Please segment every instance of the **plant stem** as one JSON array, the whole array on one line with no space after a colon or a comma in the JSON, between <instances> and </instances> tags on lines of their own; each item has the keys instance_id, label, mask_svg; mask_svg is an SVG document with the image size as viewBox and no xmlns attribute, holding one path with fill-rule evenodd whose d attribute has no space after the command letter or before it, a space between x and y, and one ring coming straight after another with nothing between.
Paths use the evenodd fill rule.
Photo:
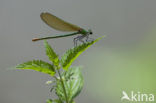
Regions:
<instances>
[{"instance_id":1,"label":"plant stem","mask_svg":"<svg viewBox=\"0 0 156 103\"><path fill-rule=\"evenodd\" d=\"M62 77L60 73L59 69L57 69L61 82L65 96L66 100L66 103L70 103L68 101L68 99L65 87Z\"/></svg>"}]
</instances>

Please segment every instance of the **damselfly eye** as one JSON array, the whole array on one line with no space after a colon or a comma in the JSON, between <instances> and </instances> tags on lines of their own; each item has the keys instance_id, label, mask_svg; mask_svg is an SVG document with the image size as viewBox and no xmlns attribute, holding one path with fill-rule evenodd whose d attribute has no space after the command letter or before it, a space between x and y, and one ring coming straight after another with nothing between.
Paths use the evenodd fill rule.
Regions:
<instances>
[{"instance_id":1,"label":"damselfly eye","mask_svg":"<svg viewBox=\"0 0 156 103\"><path fill-rule=\"evenodd\" d=\"M91 31L90 34L93 34Z\"/></svg>"}]
</instances>

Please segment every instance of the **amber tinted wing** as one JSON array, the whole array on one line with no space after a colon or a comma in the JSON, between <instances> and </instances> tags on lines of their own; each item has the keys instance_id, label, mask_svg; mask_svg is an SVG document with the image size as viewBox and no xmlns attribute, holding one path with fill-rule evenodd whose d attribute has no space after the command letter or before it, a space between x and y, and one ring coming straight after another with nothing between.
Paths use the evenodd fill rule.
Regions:
<instances>
[{"instance_id":1,"label":"amber tinted wing","mask_svg":"<svg viewBox=\"0 0 156 103\"><path fill-rule=\"evenodd\" d=\"M40 18L41 16L41 18L46 24L55 29L61 31L77 31L81 29L81 28L75 25L69 23L53 15L49 13L41 13Z\"/></svg>"}]
</instances>

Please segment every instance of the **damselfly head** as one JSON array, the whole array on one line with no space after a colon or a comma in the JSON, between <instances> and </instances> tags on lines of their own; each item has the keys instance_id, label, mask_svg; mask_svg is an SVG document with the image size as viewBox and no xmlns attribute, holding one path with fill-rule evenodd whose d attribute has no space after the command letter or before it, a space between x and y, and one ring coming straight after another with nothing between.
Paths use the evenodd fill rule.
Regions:
<instances>
[{"instance_id":1,"label":"damselfly head","mask_svg":"<svg viewBox=\"0 0 156 103\"><path fill-rule=\"evenodd\" d=\"M89 29L88 32L89 35L92 35L93 33L91 29Z\"/></svg>"}]
</instances>

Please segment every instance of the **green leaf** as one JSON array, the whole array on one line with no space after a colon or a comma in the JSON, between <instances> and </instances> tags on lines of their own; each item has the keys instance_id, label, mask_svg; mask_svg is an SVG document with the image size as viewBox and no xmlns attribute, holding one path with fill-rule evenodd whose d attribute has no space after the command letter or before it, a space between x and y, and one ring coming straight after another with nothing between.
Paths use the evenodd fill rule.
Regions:
<instances>
[{"instance_id":1,"label":"green leaf","mask_svg":"<svg viewBox=\"0 0 156 103\"><path fill-rule=\"evenodd\" d=\"M68 70L68 69L71 65L74 60L84 51L89 47L104 37L103 35L102 37L98 38L95 40L90 42L84 43L78 46L68 50L62 57L61 59L61 63L64 70Z\"/></svg>"},{"instance_id":2,"label":"green leaf","mask_svg":"<svg viewBox=\"0 0 156 103\"><path fill-rule=\"evenodd\" d=\"M56 100L55 98L54 103L63 103L61 100L57 99Z\"/></svg>"},{"instance_id":3,"label":"green leaf","mask_svg":"<svg viewBox=\"0 0 156 103\"><path fill-rule=\"evenodd\" d=\"M17 69L29 69L44 73L48 74L52 76L55 74L54 68L53 65L50 64L46 62L39 60L32 60L34 61L29 61L22 64L17 65L16 68Z\"/></svg>"},{"instance_id":4,"label":"green leaf","mask_svg":"<svg viewBox=\"0 0 156 103\"><path fill-rule=\"evenodd\" d=\"M53 99L49 99L45 102L48 103L64 103L58 99L52 100Z\"/></svg>"},{"instance_id":5,"label":"green leaf","mask_svg":"<svg viewBox=\"0 0 156 103\"><path fill-rule=\"evenodd\" d=\"M50 46L46 40L45 39L44 43L46 50L46 54L49 58L50 61L53 62L54 65L57 66L59 65L59 60L58 56L54 51L51 46Z\"/></svg>"},{"instance_id":6,"label":"green leaf","mask_svg":"<svg viewBox=\"0 0 156 103\"><path fill-rule=\"evenodd\" d=\"M48 80L48 82L47 80L45 84L49 84L48 85L53 83L53 81L52 80Z\"/></svg>"},{"instance_id":7,"label":"green leaf","mask_svg":"<svg viewBox=\"0 0 156 103\"><path fill-rule=\"evenodd\" d=\"M66 70L62 75L63 80L65 87L65 88L67 95L69 103L72 103L72 100L81 92L83 85L83 78L82 76L80 67L74 67L70 68L67 72ZM61 100L64 101L66 100L65 97L62 85L60 80L58 80L57 83L56 90L55 88L56 93Z\"/></svg>"},{"instance_id":8,"label":"green leaf","mask_svg":"<svg viewBox=\"0 0 156 103\"><path fill-rule=\"evenodd\" d=\"M48 103L55 103L50 99L49 99L45 102Z\"/></svg>"},{"instance_id":9,"label":"green leaf","mask_svg":"<svg viewBox=\"0 0 156 103\"><path fill-rule=\"evenodd\" d=\"M75 103L75 101L71 101L71 103Z\"/></svg>"}]
</instances>

